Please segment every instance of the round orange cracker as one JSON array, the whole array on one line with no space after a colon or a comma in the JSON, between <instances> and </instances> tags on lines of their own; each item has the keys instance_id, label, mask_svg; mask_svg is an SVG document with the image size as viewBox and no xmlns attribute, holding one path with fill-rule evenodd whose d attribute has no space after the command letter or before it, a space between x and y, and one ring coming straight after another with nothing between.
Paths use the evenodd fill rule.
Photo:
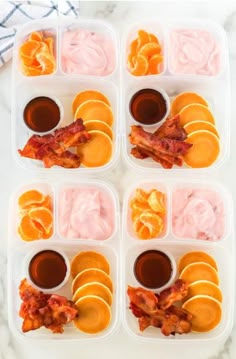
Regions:
<instances>
[{"instance_id":1,"label":"round orange cracker","mask_svg":"<svg viewBox=\"0 0 236 359\"><path fill-rule=\"evenodd\" d=\"M72 111L74 115L77 109L82 103L92 100L98 100L103 102L110 106L110 103L106 96L101 93L101 92L93 90L84 90L86 91L79 92L74 98L72 102ZM93 120L95 120L94 118Z\"/></svg>"},{"instance_id":2,"label":"round orange cracker","mask_svg":"<svg viewBox=\"0 0 236 359\"><path fill-rule=\"evenodd\" d=\"M89 100L80 104L76 111L74 115L74 120L79 119L77 118L82 118L84 122L94 120L98 120L106 123L110 126L112 126L114 120L112 111L111 107L104 102L99 100Z\"/></svg>"},{"instance_id":3,"label":"round orange cracker","mask_svg":"<svg viewBox=\"0 0 236 359\"><path fill-rule=\"evenodd\" d=\"M91 137L88 142L77 147L77 153L81 159L81 163L86 167L99 167L104 165L108 163L112 156L113 147L112 142L109 136L103 132L94 130L88 132Z\"/></svg>"},{"instance_id":4,"label":"round orange cracker","mask_svg":"<svg viewBox=\"0 0 236 359\"><path fill-rule=\"evenodd\" d=\"M97 296L92 295L88 295L79 299L75 304L78 310L79 316L74 320L74 324L77 328L83 332L91 334L95 334L100 332L106 329L110 323L111 319L111 311L110 307L105 300Z\"/></svg>"}]
</instances>

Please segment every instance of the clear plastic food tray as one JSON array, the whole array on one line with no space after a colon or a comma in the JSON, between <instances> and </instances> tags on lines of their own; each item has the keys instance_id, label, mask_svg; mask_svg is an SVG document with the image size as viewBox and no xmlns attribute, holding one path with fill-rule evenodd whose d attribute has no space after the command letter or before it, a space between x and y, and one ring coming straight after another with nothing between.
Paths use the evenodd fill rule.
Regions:
<instances>
[{"instance_id":1,"label":"clear plastic food tray","mask_svg":"<svg viewBox=\"0 0 236 359\"><path fill-rule=\"evenodd\" d=\"M228 52L226 36L222 27L218 24L210 20L183 19L169 20L149 19L151 20L144 20L130 26L126 30L123 36L122 47L122 96L121 113L124 118L122 122L122 150L124 159L131 169L142 171L159 171L164 170L159 163L155 162L149 158L143 160L137 159L130 154L131 146L128 139L131 125L137 124L132 117L129 108L130 100L134 93L144 88L162 89L167 93L171 102L174 97L183 92L195 92L204 97L207 101L216 121L216 126L220 135L220 153L216 161L209 167L196 169L187 167L185 164L181 167L174 166L170 173L182 171L197 173L219 168L227 159L229 152L230 126L230 78ZM170 40L169 36L172 29L177 29L179 28L195 28L209 31L215 38L218 42L221 53L221 64L219 73L214 76L182 74L175 74L171 72L169 63L170 55ZM127 56L129 49L129 44L137 37L137 33L141 28L157 36L161 44L164 60L160 74L156 75L138 76L133 76L129 71L127 67ZM143 126L146 131L153 132L160 126L157 125L147 127Z\"/></svg>"},{"instance_id":2,"label":"clear plastic food tray","mask_svg":"<svg viewBox=\"0 0 236 359\"><path fill-rule=\"evenodd\" d=\"M77 340L81 341L86 340L100 340L111 336L116 330L119 320L119 295L120 291L119 284L120 277L119 272L119 245L120 247L119 235L120 215L118 197L116 191L112 185L96 180L91 180L84 182L79 180L72 182L61 182L56 185L51 182L34 182L23 185L13 194L10 207L9 220L8 267L8 296L9 324L13 333L19 338L42 340ZM24 334L21 329L22 320L19 316L19 312L21 301L18 292L18 288L22 279L27 277L27 262L29 253L33 251L39 252L47 249L57 250L65 254L66 258L70 262L75 255L82 251L95 251L105 256L110 265L110 274L113 284L114 289L113 294L113 300L111 309L112 315L110 325L102 332L92 335L86 334L76 329L72 323L65 326L63 334L54 334L49 330L42 328ZM61 188L70 188L81 189L85 187L89 187L96 188L106 193L113 203L115 221L114 230L111 236L106 240L62 238L58 230L58 200ZM53 199L53 209L54 231L52 237L46 240L44 239L28 242L23 241L18 234L17 228L19 223L18 204L18 198L21 194L30 189L36 189L45 194L50 194ZM47 292L66 296L70 300L72 297L71 287L72 279L71 275L65 285L56 292L52 290Z\"/></svg>"},{"instance_id":3,"label":"clear plastic food tray","mask_svg":"<svg viewBox=\"0 0 236 359\"><path fill-rule=\"evenodd\" d=\"M157 177L159 178L147 177L132 184L125 193L123 209L122 224L122 256L121 258L123 271L122 273L123 323L129 334L139 340L156 342L160 341L167 342L203 341L225 339L232 329L233 321L234 295L234 241L233 218L233 207L231 197L227 191L217 182L189 180L169 179ZM217 327L211 331L206 333L191 333L166 337L161 332L158 328L150 327L141 332L138 325L138 320L134 316L129 308L129 299L127 293L128 285L139 287L140 285L135 277L133 269L134 263L139 254L150 249L160 250L171 254L175 259L177 264L180 258L186 253L192 251L203 251L213 256L217 263L221 290L223 294L222 313L222 317L221 321ZM226 226L226 230L222 239L215 241L211 241L196 239L181 239L174 237L172 229L172 197L173 191L178 188L209 189L217 192L221 197L224 204ZM148 191L152 189L156 189L165 192L167 199L167 211L166 228L163 234L158 238L147 240L140 240L135 234L132 228L131 214L130 209L130 203L136 188L141 188ZM178 278L178 272L176 278Z\"/></svg>"},{"instance_id":4,"label":"clear plastic food tray","mask_svg":"<svg viewBox=\"0 0 236 359\"><path fill-rule=\"evenodd\" d=\"M62 104L64 115L60 124L63 127L73 122L72 107L72 101L76 94L82 91L89 90L94 90L103 93L108 99L111 105L114 118L113 131L113 152L110 161L106 164L100 167L89 168L81 166L77 169L70 170L73 172L79 171L80 174L96 174L108 170L115 164L119 154L119 142L120 130L118 88L119 82L118 53L118 42L117 37L110 25L98 20L74 20L62 19L54 20L44 19L46 20L33 21L23 26L17 33L14 46L13 55L13 78L12 123L12 133L13 155L23 167L33 170L45 170L41 161L34 160L19 156L18 150L23 148L32 133L26 126L23 119L23 110L29 99L39 96L43 96L56 97ZM62 50L62 35L65 30L80 29L85 29L106 35L110 38L114 46L115 52L115 67L113 72L105 76L94 76L69 74L63 71L61 54ZM56 60L56 69L54 73L48 75L34 76L26 76L21 72L19 53L19 48L28 37L28 35L35 31L43 31L46 35L54 38L54 52ZM62 167L54 166L49 171L65 170Z\"/></svg>"}]
</instances>

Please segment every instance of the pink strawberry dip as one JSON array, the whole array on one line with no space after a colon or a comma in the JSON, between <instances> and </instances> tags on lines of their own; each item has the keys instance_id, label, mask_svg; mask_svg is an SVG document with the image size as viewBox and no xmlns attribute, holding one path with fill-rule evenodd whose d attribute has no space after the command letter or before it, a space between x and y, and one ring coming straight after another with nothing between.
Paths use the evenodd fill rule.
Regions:
<instances>
[{"instance_id":1,"label":"pink strawberry dip","mask_svg":"<svg viewBox=\"0 0 236 359\"><path fill-rule=\"evenodd\" d=\"M111 37L105 34L97 33L84 29L78 29L65 32L62 38L62 67L63 71L69 74L91 75L98 76L105 76L110 74L114 71L116 64L115 47Z\"/></svg>"},{"instance_id":2,"label":"pink strawberry dip","mask_svg":"<svg viewBox=\"0 0 236 359\"><path fill-rule=\"evenodd\" d=\"M66 188L60 191L59 200L58 218L59 226L59 232L63 237L72 239L76 238L89 239L104 240L109 238L113 234L115 225L115 214L113 201L110 195L106 192L98 188L90 187L82 187L80 188Z\"/></svg>"},{"instance_id":3,"label":"pink strawberry dip","mask_svg":"<svg viewBox=\"0 0 236 359\"><path fill-rule=\"evenodd\" d=\"M180 238L199 239L214 241L220 240L223 237L225 229L225 211L223 202L221 196L213 190L208 189L184 188L179 188L173 193L172 210L172 227L174 235Z\"/></svg>"},{"instance_id":4,"label":"pink strawberry dip","mask_svg":"<svg viewBox=\"0 0 236 359\"><path fill-rule=\"evenodd\" d=\"M219 74L221 63L221 53L219 45L213 34L206 30L194 29L176 29L171 32L170 37L170 64L169 64L171 72L178 74L189 74L213 76Z\"/></svg>"}]
</instances>

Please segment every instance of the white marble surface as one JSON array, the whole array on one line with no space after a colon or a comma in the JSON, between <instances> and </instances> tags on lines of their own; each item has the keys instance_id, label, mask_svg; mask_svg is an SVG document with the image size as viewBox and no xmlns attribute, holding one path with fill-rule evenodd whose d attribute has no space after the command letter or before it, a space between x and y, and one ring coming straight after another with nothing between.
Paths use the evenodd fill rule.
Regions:
<instances>
[{"instance_id":1,"label":"white marble surface","mask_svg":"<svg viewBox=\"0 0 236 359\"><path fill-rule=\"evenodd\" d=\"M47 344L23 341L18 342L9 332L7 321L6 272L7 218L8 202L12 191L21 181L34 177L33 173L26 172L16 165L11 154L11 127L10 123L11 105L11 62L0 70L0 169L1 197L0 204L0 226L1 230L0 243L0 359L30 359L53 358L62 359L66 358L75 359L88 359L100 356L104 359L110 358L117 359L124 356L130 359L142 359L146 356L155 358L208 359L234 359L236 355L236 328L225 343L218 343L191 344L183 346L160 344L142 344L128 337L121 326L118 333L106 342L82 345L78 343L68 344L55 342ZM192 2L185 3L181 1L170 2L114 2L87 2L81 2L81 16L85 17L106 19L111 22L118 31L122 31L123 25L138 20L143 17L156 16L165 17L175 16L203 18L208 17L221 23L227 32L229 41L232 88L233 99L232 104L232 122L231 133L236 134L236 123L235 119L236 105L235 99L236 93L236 3L224 1ZM219 172L214 173L214 177L222 182L232 193L236 201L235 171L236 145L235 137L231 135L231 156L229 160ZM119 165L107 176L117 187L122 195L124 189L134 174L130 174L120 160Z\"/></svg>"}]
</instances>

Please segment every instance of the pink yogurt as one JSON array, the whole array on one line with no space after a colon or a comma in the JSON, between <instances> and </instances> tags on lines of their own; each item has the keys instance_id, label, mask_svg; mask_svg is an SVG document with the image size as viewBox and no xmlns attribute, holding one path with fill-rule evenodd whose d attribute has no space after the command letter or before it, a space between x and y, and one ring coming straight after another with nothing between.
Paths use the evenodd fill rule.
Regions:
<instances>
[{"instance_id":1,"label":"pink yogurt","mask_svg":"<svg viewBox=\"0 0 236 359\"><path fill-rule=\"evenodd\" d=\"M176 74L189 74L213 76L219 74L221 63L221 54L220 47L214 36L209 31L197 29L176 29L171 32L170 37L170 71Z\"/></svg>"},{"instance_id":2,"label":"pink yogurt","mask_svg":"<svg viewBox=\"0 0 236 359\"><path fill-rule=\"evenodd\" d=\"M174 235L180 238L201 239L212 241L220 240L223 237L225 229L225 211L223 202L221 196L215 191L208 189L200 189L182 188L177 190L173 193L172 210L172 226Z\"/></svg>"},{"instance_id":3,"label":"pink yogurt","mask_svg":"<svg viewBox=\"0 0 236 359\"><path fill-rule=\"evenodd\" d=\"M59 198L59 229L60 233L63 237L72 239L77 238L103 240L108 239L113 233L115 225L115 216L114 205L111 197L106 192L94 187L85 187L81 188L69 188L61 190Z\"/></svg>"},{"instance_id":4,"label":"pink yogurt","mask_svg":"<svg viewBox=\"0 0 236 359\"><path fill-rule=\"evenodd\" d=\"M62 68L64 72L71 74L89 75L100 76L105 76L110 74L114 71L116 63L115 50L114 44L112 40L109 36L83 29L78 29L65 32L62 38Z\"/></svg>"}]
</instances>

